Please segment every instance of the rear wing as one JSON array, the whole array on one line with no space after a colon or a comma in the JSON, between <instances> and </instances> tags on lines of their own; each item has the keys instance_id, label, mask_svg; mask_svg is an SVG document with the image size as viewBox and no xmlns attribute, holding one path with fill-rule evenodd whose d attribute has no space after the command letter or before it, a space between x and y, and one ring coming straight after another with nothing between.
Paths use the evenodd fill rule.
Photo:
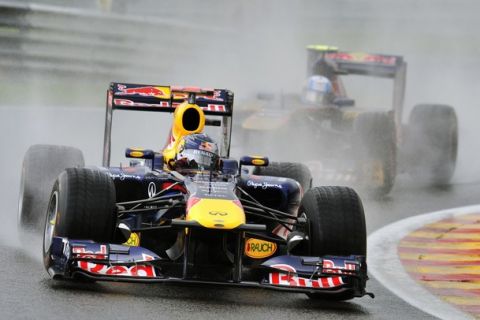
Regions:
<instances>
[{"instance_id":1,"label":"rear wing","mask_svg":"<svg viewBox=\"0 0 480 320\"><path fill-rule=\"evenodd\" d=\"M222 136L223 141L220 142L220 152L222 157L229 157L232 125L233 104L234 96L232 91L225 89L202 88L196 87L172 86L151 85L122 83L116 83L111 83L107 92L107 100L105 126L103 158L102 165L107 168L110 164L111 142L111 137L113 114L114 110L148 111L173 113L177 106L186 101L197 104L204 111L205 115L221 116Z\"/></svg>"},{"instance_id":2,"label":"rear wing","mask_svg":"<svg viewBox=\"0 0 480 320\"><path fill-rule=\"evenodd\" d=\"M307 76L322 74L330 78L331 74L323 74L323 70L328 69L335 75L342 75L351 74L389 78L394 80L393 104L393 108L395 112L395 120L399 125L401 122L404 97L405 92L406 70L406 63L402 56L395 55L375 54L356 52L351 52L339 51L338 48L321 45L312 45L307 47L308 54L307 63Z\"/></svg>"},{"instance_id":3,"label":"rear wing","mask_svg":"<svg viewBox=\"0 0 480 320\"><path fill-rule=\"evenodd\" d=\"M395 78L396 74L400 72L405 62L404 63L403 56L379 54L374 54L358 52L350 52L338 51L338 49L331 47L313 45L307 47L308 53L308 71L309 75L315 74L315 67L322 61L335 68L335 72L339 74L354 74L374 76L390 78Z\"/></svg>"},{"instance_id":4,"label":"rear wing","mask_svg":"<svg viewBox=\"0 0 480 320\"><path fill-rule=\"evenodd\" d=\"M233 107L233 92L225 89L202 88L194 87L168 86L145 85L139 84L111 83L108 93L109 104L111 104L112 109L117 109L143 111L148 111L173 112L176 106L188 100L190 93L195 93L195 101L193 102L203 109L206 115L218 115L231 116Z\"/></svg>"}]
</instances>

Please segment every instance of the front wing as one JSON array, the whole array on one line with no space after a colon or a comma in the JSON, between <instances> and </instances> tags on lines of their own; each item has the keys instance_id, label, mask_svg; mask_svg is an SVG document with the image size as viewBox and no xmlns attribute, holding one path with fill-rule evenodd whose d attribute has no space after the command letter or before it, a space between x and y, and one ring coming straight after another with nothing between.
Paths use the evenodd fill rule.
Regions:
<instances>
[{"instance_id":1,"label":"front wing","mask_svg":"<svg viewBox=\"0 0 480 320\"><path fill-rule=\"evenodd\" d=\"M257 267L263 270L263 278L252 281L240 278L236 280L214 281L193 279L188 277L173 277L162 274L162 264L168 260L143 247L112 244L103 244L85 240L71 240L66 238L54 237L50 250L51 262L46 271L55 279L74 279L80 277L103 281L114 281L156 283L164 282L179 283L224 285L262 288L305 293L314 293L337 294L349 291L358 297L368 294L373 297L371 293L364 291L367 278L365 256L339 256L307 257L287 255L278 256L267 260Z\"/></svg>"}]
</instances>

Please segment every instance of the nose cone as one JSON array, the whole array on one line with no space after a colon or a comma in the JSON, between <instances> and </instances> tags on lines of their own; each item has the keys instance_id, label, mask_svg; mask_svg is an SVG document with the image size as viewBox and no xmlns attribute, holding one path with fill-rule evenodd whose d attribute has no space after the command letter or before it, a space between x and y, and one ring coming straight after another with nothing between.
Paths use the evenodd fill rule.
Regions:
<instances>
[{"instance_id":1,"label":"nose cone","mask_svg":"<svg viewBox=\"0 0 480 320\"><path fill-rule=\"evenodd\" d=\"M186 220L189 221L195 221L204 227L214 229L233 229L245 223L245 214L238 200L212 199L189 199L189 202Z\"/></svg>"}]
</instances>

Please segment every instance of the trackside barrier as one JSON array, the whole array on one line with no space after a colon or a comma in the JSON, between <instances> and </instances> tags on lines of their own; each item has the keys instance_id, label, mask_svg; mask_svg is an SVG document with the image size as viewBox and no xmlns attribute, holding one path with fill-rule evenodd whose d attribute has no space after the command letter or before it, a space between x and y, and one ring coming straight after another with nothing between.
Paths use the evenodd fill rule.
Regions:
<instances>
[{"instance_id":1,"label":"trackside barrier","mask_svg":"<svg viewBox=\"0 0 480 320\"><path fill-rule=\"evenodd\" d=\"M44 70L49 72L84 73L119 78L131 74L133 69L139 74L146 72L151 73L165 72L172 63L187 58L188 48L200 47L205 40L205 35L214 35L218 41L228 41L229 32L216 28L203 27L200 21L194 24L188 24L180 21L107 12L93 8L82 9L51 5L8 1L0 1L0 68L9 69L23 69Z\"/></svg>"}]
</instances>

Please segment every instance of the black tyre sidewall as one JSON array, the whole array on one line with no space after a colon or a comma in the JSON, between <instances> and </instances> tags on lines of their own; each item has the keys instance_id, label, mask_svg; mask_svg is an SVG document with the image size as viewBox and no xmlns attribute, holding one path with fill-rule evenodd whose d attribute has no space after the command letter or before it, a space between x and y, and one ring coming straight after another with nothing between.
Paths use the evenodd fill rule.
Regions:
<instances>
[{"instance_id":1,"label":"black tyre sidewall","mask_svg":"<svg viewBox=\"0 0 480 320\"><path fill-rule=\"evenodd\" d=\"M55 182L47 205L47 209L45 214L42 247L44 265L48 272L48 267L52 264L51 255L51 248L45 248L45 239L46 231L47 227L50 222L48 213L49 213L51 201L54 193L58 191L58 195L60 194L59 191L59 183L60 177L64 174L63 172ZM53 236L57 236L56 230L57 228L57 220L55 222L55 227L54 231ZM57 209L57 217L58 219L58 213L60 210L60 204L59 202Z\"/></svg>"},{"instance_id":2,"label":"black tyre sidewall","mask_svg":"<svg viewBox=\"0 0 480 320\"><path fill-rule=\"evenodd\" d=\"M347 187L325 186L313 188L307 192L302 200L299 210L299 214L305 214L309 222L309 251L304 253L310 254L315 256L330 255L366 255L366 229L364 212L362 203L358 195L353 189Z\"/></svg>"},{"instance_id":3,"label":"black tyre sidewall","mask_svg":"<svg viewBox=\"0 0 480 320\"><path fill-rule=\"evenodd\" d=\"M458 146L458 122L455 111L452 107L447 105L425 104L415 106L410 115L408 130L407 153L409 164L408 162L407 168L411 175L419 182L423 184L428 184L436 186L441 186L449 183L454 173L457 158Z\"/></svg>"},{"instance_id":4,"label":"black tyre sidewall","mask_svg":"<svg viewBox=\"0 0 480 320\"><path fill-rule=\"evenodd\" d=\"M369 112L360 114L355 122L354 150L358 160L357 164L362 186L374 196L383 196L389 193L394 185L397 173L397 138L395 122L391 113L387 112ZM363 176L365 172L364 168L374 164L375 161L379 161L382 166L384 180L381 185L376 185L374 179L367 170L367 176Z\"/></svg>"},{"instance_id":5,"label":"black tyre sidewall","mask_svg":"<svg viewBox=\"0 0 480 320\"><path fill-rule=\"evenodd\" d=\"M55 229L55 235L69 237L71 234L70 230L73 223L73 216L74 212L71 211L68 205L70 194L68 183L68 178L67 171L65 171L60 174L58 179L55 185L58 192L58 210ZM56 191L54 187L52 193Z\"/></svg>"},{"instance_id":6,"label":"black tyre sidewall","mask_svg":"<svg viewBox=\"0 0 480 320\"><path fill-rule=\"evenodd\" d=\"M48 206L49 194L56 179L59 174L68 167L84 167L84 160L82 152L78 149L72 147L49 145L33 145L26 152L22 165L22 170L18 203L18 210L17 223L19 230L34 231L42 231L43 215Z\"/></svg>"}]
</instances>

